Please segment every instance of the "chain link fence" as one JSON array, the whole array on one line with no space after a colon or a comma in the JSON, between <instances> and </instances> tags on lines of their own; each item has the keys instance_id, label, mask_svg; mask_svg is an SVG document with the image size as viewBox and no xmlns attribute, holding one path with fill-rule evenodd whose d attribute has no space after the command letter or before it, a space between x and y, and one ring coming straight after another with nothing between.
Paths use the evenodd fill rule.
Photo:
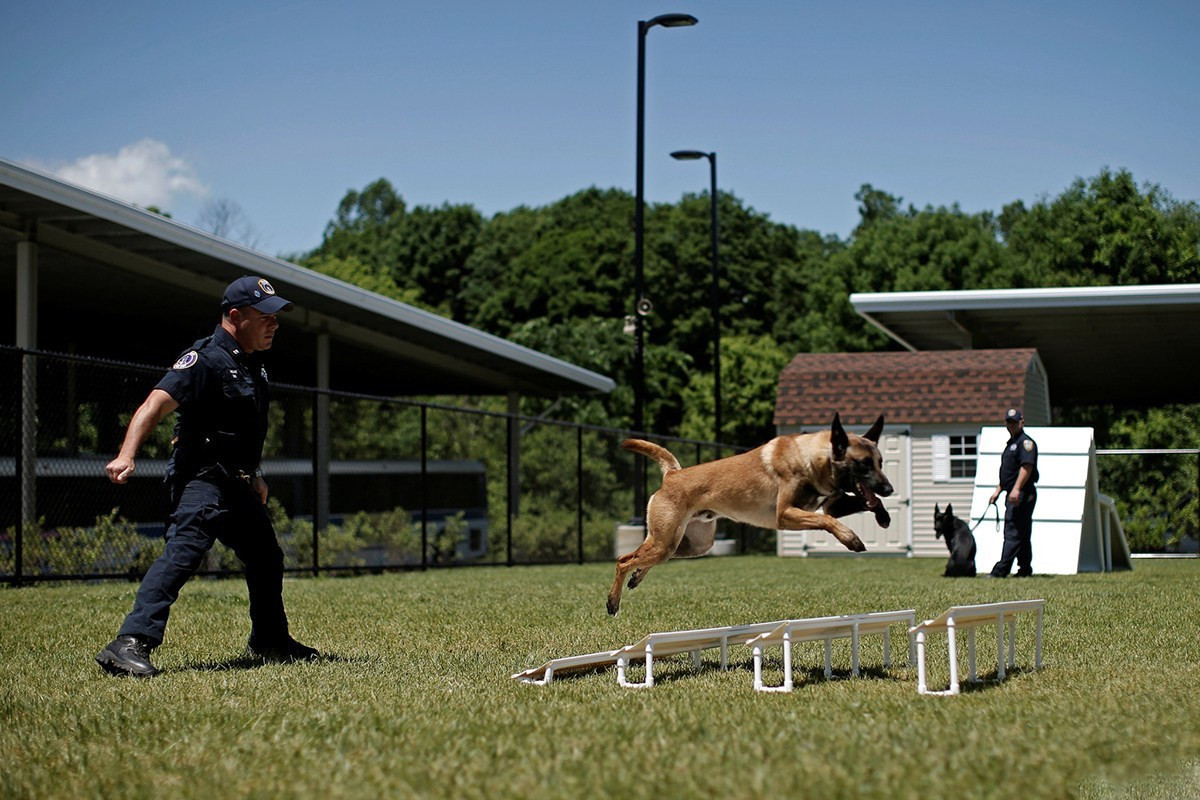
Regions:
<instances>
[{"instance_id":1,"label":"chain link fence","mask_svg":"<svg viewBox=\"0 0 1200 800\"><path fill-rule=\"evenodd\" d=\"M455 566L586 562L612 560L616 527L633 517L634 456L618 447L627 430L515 416L481 407L462 407L274 384L263 467L271 492L269 507L290 573L322 574ZM162 551L168 506L163 479L171 449L172 425L166 420L140 449L137 470L126 485L110 484L103 469L120 448L131 415L163 374L163 368L0 346L0 581L17 584L28 581L140 577ZM1195 450L1104 450L1097 453L1101 487L1115 496L1132 550L1143 553L1196 552L1200 529L1200 453ZM734 539L734 552L774 552L774 533L724 522L719 537ZM705 442L654 436L687 466L734 452ZM233 574L242 568L234 554L218 543L209 554L204 574ZM328 469L323 469L315 433L322 404L329 406ZM651 464L645 496L656 488L658 471Z\"/></svg>"},{"instance_id":2,"label":"chain link fence","mask_svg":"<svg viewBox=\"0 0 1200 800\"><path fill-rule=\"evenodd\" d=\"M333 392L276 383L272 388L271 418L262 467L271 492L269 506L289 572L313 574L474 565L559 563L612 560L616 526L633 516L634 455L618 448L628 431L516 416L490 410ZM126 485L110 484L103 469L118 451L131 415L162 376L163 368L0 346L0 506L0 579L9 582L140 577L162 551L168 506L163 480L171 450L172 424L165 420L140 450L135 472ZM686 465L718 457L720 450L710 443L656 437ZM732 525L721 534L738 538L735 550L773 551L772 534ZM231 574L242 567L231 551L218 544L210 553L202 574ZM328 404L328 469L323 468L315 432L322 404ZM653 492L657 469L649 471Z\"/></svg>"}]
</instances>

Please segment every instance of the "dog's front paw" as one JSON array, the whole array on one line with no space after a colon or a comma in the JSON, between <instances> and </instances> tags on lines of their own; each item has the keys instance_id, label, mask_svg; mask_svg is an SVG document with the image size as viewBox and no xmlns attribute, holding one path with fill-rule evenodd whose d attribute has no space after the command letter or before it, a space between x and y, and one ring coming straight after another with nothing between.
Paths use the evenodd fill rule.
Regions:
<instances>
[{"instance_id":1,"label":"dog's front paw","mask_svg":"<svg viewBox=\"0 0 1200 800\"><path fill-rule=\"evenodd\" d=\"M877 522L882 528L888 528L891 521L891 517L887 510L883 506L881 502L874 510L874 515Z\"/></svg>"},{"instance_id":2,"label":"dog's front paw","mask_svg":"<svg viewBox=\"0 0 1200 800\"><path fill-rule=\"evenodd\" d=\"M836 538L848 549L854 552L864 552L866 547L859 537L850 529L838 523L831 531Z\"/></svg>"}]
</instances>

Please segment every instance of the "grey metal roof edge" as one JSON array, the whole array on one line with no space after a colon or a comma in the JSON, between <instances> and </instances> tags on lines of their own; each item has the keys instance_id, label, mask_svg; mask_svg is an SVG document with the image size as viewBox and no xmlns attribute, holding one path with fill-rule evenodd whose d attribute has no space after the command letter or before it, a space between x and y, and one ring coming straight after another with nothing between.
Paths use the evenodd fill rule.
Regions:
<instances>
[{"instance_id":1,"label":"grey metal roof edge","mask_svg":"<svg viewBox=\"0 0 1200 800\"><path fill-rule=\"evenodd\" d=\"M0 181L43 198L96 216L171 243L230 263L284 284L290 284L358 306L365 310L469 345L499 358L520 362L573 381L595 391L610 392L617 386L611 378L418 308L382 296L345 282L254 250L120 200L77 185L36 169L0 158Z\"/></svg>"},{"instance_id":2,"label":"grey metal roof edge","mask_svg":"<svg viewBox=\"0 0 1200 800\"><path fill-rule=\"evenodd\" d=\"M272 267L281 271L278 275L269 275L283 284L291 284L360 307L366 311L410 325L446 338L451 338L499 358L521 362L544 371L554 373L599 391L611 392L617 386L611 378L422 309L374 293L332 277L274 258Z\"/></svg>"},{"instance_id":3,"label":"grey metal roof edge","mask_svg":"<svg viewBox=\"0 0 1200 800\"><path fill-rule=\"evenodd\" d=\"M859 314L871 319L868 315L875 313L913 311L994 309L1019 307L1032 308L1109 307L1139 305L1162 305L1200 302L1200 284L1168 284L1164 285L1077 287L1020 289L858 293L850 294L850 302Z\"/></svg>"}]
</instances>

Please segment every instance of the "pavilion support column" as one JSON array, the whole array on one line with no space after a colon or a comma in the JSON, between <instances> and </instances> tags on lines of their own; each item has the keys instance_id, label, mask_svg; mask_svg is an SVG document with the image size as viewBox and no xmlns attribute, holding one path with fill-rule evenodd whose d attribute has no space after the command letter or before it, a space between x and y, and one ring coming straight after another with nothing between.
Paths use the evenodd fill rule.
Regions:
<instances>
[{"instance_id":1,"label":"pavilion support column","mask_svg":"<svg viewBox=\"0 0 1200 800\"><path fill-rule=\"evenodd\" d=\"M520 476L521 428L518 416L520 412L520 394L516 392L511 392L507 395L508 401L508 427L510 462L508 469L509 506L514 517L519 515L520 495Z\"/></svg>"},{"instance_id":2,"label":"pavilion support column","mask_svg":"<svg viewBox=\"0 0 1200 800\"><path fill-rule=\"evenodd\" d=\"M14 579L20 580L23 570L23 542L25 533L32 530L37 522L36 485L37 459L37 364L35 355L26 353L21 356L20 447L18 462L20 501L20 517L15 543ZM37 346L38 274L38 247L35 241L21 241L16 244L16 343L19 348L34 350Z\"/></svg>"}]
</instances>

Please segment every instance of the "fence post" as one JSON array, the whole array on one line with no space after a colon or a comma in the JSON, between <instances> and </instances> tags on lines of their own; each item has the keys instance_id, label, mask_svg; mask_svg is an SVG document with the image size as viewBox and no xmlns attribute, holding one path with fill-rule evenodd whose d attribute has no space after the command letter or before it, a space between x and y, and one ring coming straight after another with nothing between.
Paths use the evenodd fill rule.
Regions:
<instances>
[{"instance_id":1,"label":"fence post","mask_svg":"<svg viewBox=\"0 0 1200 800\"><path fill-rule=\"evenodd\" d=\"M320 421L321 409L318 392L314 391L311 395L312 422L310 431L312 447L312 515L311 519L312 529L312 572L314 577L319 577L319 542L322 501L321 496L322 490L320 478L321 470Z\"/></svg>"},{"instance_id":2,"label":"fence post","mask_svg":"<svg viewBox=\"0 0 1200 800\"><path fill-rule=\"evenodd\" d=\"M24 450L25 437L24 437L26 378L26 360L30 357L22 352L16 362L17 379L16 383L19 388L19 399L21 411L21 421L17 441L18 445L14 460L15 471L14 475L18 494L17 517L14 546L14 569L12 580L14 586L20 584L23 576L23 543L28 511L26 506L25 477L27 467Z\"/></svg>"},{"instance_id":3,"label":"fence post","mask_svg":"<svg viewBox=\"0 0 1200 800\"><path fill-rule=\"evenodd\" d=\"M577 486L577 559L579 564L584 564L583 535L584 516L583 503L583 430L581 426L576 426L577 464L576 478Z\"/></svg>"},{"instance_id":4,"label":"fence post","mask_svg":"<svg viewBox=\"0 0 1200 800\"><path fill-rule=\"evenodd\" d=\"M23 576L23 546L25 533L29 530L34 530L37 524L36 476L37 470L37 359L33 354L24 353L21 358L21 401L20 444L17 458L19 472L20 512L15 551L14 576L19 583Z\"/></svg>"},{"instance_id":5,"label":"fence post","mask_svg":"<svg viewBox=\"0 0 1200 800\"><path fill-rule=\"evenodd\" d=\"M512 536L513 514L514 460L514 437L517 420L510 414L506 416L507 425L506 432L506 564L512 567L514 563L513 557Z\"/></svg>"},{"instance_id":6,"label":"fence post","mask_svg":"<svg viewBox=\"0 0 1200 800\"><path fill-rule=\"evenodd\" d=\"M427 553L428 511L427 484L427 406L423 403L420 407L420 481L419 487L421 508L421 567L424 571L428 565Z\"/></svg>"}]
</instances>

